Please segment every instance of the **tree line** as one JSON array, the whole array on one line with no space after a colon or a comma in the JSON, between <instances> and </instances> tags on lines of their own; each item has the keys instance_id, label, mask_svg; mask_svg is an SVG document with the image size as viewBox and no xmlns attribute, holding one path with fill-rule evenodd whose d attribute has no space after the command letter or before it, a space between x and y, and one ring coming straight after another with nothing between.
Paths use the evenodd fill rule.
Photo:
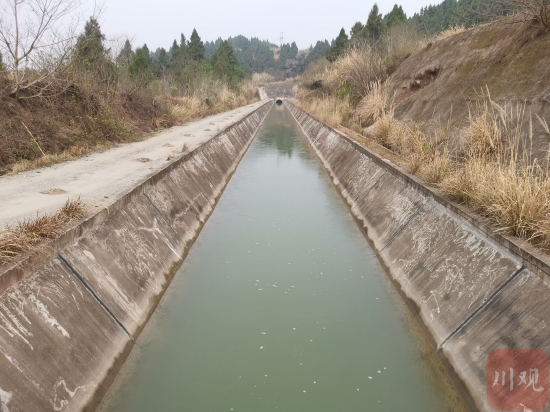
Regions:
<instances>
[{"instance_id":1,"label":"tree line","mask_svg":"<svg viewBox=\"0 0 550 412\"><path fill-rule=\"evenodd\" d=\"M408 25L417 29L420 33L428 35L437 33L458 25L468 28L494 19L509 14L518 9L516 3L529 0L445 0L439 4L422 7L421 11L408 18L401 5L396 4L388 14L382 15L377 4L372 7L365 23L357 22L350 28L349 37L344 27L325 52L325 57L330 61L336 60L350 44L356 44L363 41L376 42L383 34L394 26L403 25ZM536 2L549 0L532 0Z\"/></svg>"}]
</instances>

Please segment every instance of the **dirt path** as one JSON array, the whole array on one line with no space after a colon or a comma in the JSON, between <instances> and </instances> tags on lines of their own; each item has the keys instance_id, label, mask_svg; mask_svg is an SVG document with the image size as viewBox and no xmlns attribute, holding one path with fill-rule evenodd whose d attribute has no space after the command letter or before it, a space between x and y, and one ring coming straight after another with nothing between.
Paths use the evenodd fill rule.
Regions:
<instances>
[{"instance_id":1,"label":"dirt path","mask_svg":"<svg viewBox=\"0 0 550 412\"><path fill-rule=\"evenodd\" d=\"M209 140L219 131L244 117L265 102L258 102L231 111L215 115L181 126L174 127L140 142L128 144L100 153L90 154L80 159L48 167L20 173L16 175L0 177L0 230L19 221L41 214L57 211L66 201L80 196L92 212L108 205L142 181L167 165L170 157L179 155L184 144L191 150Z\"/></svg>"}]
</instances>

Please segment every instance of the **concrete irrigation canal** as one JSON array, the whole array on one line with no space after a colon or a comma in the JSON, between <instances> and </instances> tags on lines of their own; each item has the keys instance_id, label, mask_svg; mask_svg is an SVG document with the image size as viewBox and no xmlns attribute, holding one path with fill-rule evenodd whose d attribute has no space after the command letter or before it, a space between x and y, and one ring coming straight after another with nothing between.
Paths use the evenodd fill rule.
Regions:
<instances>
[{"instance_id":1,"label":"concrete irrigation canal","mask_svg":"<svg viewBox=\"0 0 550 412\"><path fill-rule=\"evenodd\" d=\"M178 127L152 141L92 158L106 188L115 170L127 186L117 186L115 200L86 217L57 240L13 264L0 266L0 412L21 412L98 410L111 412L188 411L423 411L490 411L488 359L496 349L538 349L542 372L550 349L550 338L544 318L550 311L548 276L550 270L545 257L492 230L490 226L385 160L308 115L289 101L265 101L189 126L198 132L191 151L168 159L162 149L190 132ZM79 170L78 161L43 173L23 188L13 177L7 184L24 198L28 188L71 176ZM135 158L137 149L159 154L146 171L132 163L132 175L124 174L125 167L111 169L114 158ZM219 120L226 122L218 133L200 134L200 129ZM548 392L530 394L544 403ZM9 209L18 214L16 202Z\"/></svg>"},{"instance_id":2,"label":"concrete irrigation canal","mask_svg":"<svg viewBox=\"0 0 550 412\"><path fill-rule=\"evenodd\" d=\"M314 411L437 411L452 410L444 379L435 368L430 350L411 323L376 257L289 111L284 107L274 105L217 206L142 336L108 397L109 411Z\"/></svg>"}]
</instances>

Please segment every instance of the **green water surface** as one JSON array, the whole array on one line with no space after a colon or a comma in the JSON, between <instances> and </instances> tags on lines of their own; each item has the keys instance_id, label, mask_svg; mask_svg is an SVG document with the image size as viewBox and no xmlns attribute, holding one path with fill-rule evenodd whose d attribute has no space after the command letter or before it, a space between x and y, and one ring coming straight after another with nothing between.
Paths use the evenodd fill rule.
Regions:
<instances>
[{"instance_id":1,"label":"green water surface","mask_svg":"<svg viewBox=\"0 0 550 412\"><path fill-rule=\"evenodd\" d=\"M462 410L453 392L447 389L446 378L434 366L433 355L421 337L370 246L286 107L274 106L227 187L214 211L141 336L101 408L113 412L159 412L163 411L214 412L220 411L251 412L355 412L360 411L417 412Z\"/></svg>"}]
</instances>

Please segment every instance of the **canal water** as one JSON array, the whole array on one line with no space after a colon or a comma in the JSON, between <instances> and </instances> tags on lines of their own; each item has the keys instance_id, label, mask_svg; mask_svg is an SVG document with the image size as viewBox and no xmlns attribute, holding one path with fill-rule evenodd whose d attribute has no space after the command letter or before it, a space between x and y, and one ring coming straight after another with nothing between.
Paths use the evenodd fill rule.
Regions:
<instances>
[{"instance_id":1,"label":"canal water","mask_svg":"<svg viewBox=\"0 0 550 412\"><path fill-rule=\"evenodd\" d=\"M292 117L284 106L274 106L228 185L217 206L145 329L99 410L115 412L210 412L219 411L252 412L417 411L421 412L464 411L463 406L449 384L433 353L409 315L367 241Z\"/></svg>"}]
</instances>

